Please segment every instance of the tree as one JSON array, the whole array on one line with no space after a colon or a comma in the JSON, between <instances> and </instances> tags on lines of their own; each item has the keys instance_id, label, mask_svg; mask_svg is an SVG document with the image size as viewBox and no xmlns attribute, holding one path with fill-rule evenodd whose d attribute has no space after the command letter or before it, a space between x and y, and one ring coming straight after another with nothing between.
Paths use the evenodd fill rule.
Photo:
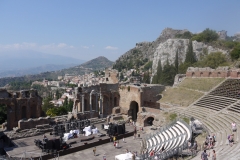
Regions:
<instances>
[{"instance_id":1,"label":"tree","mask_svg":"<svg viewBox=\"0 0 240 160\"><path fill-rule=\"evenodd\" d=\"M174 66L169 64L169 62L167 59L167 64L163 67L162 76L162 78L160 80L160 84L167 85L173 85L175 76L176 74L176 70Z\"/></svg>"},{"instance_id":2,"label":"tree","mask_svg":"<svg viewBox=\"0 0 240 160\"><path fill-rule=\"evenodd\" d=\"M153 78L152 83L153 84L160 84L160 83L162 76L162 69L161 60L159 60L158 63L157 71Z\"/></svg>"},{"instance_id":3,"label":"tree","mask_svg":"<svg viewBox=\"0 0 240 160\"><path fill-rule=\"evenodd\" d=\"M50 102L52 99L51 97L46 97L43 101L42 110L45 112L47 112L48 109L54 108L54 104Z\"/></svg>"},{"instance_id":4,"label":"tree","mask_svg":"<svg viewBox=\"0 0 240 160\"><path fill-rule=\"evenodd\" d=\"M177 48L175 59L175 68L177 74L178 72L179 63L178 56L178 50Z\"/></svg>"},{"instance_id":5,"label":"tree","mask_svg":"<svg viewBox=\"0 0 240 160\"><path fill-rule=\"evenodd\" d=\"M189 41L188 49L186 54L185 63L189 63L192 64L196 62L195 56L193 50L192 41Z\"/></svg>"},{"instance_id":6,"label":"tree","mask_svg":"<svg viewBox=\"0 0 240 160\"><path fill-rule=\"evenodd\" d=\"M0 105L0 124L4 123L7 119L7 105Z\"/></svg>"},{"instance_id":7,"label":"tree","mask_svg":"<svg viewBox=\"0 0 240 160\"><path fill-rule=\"evenodd\" d=\"M67 114L68 112L66 108L62 106L60 107L56 107L48 109L46 113L47 115L53 117Z\"/></svg>"},{"instance_id":8,"label":"tree","mask_svg":"<svg viewBox=\"0 0 240 160\"><path fill-rule=\"evenodd\" d=\"M215 69L219 66L221 66L228 65L226 59L225 55L223 54L221 53L223 52L213 52L211 53L205 57L204 56L203 60L198 61L195 65L195 66L200 67L210 67L214 69Z\"/></svg>"},{"instance_id":9,"label":"tree","mask_svg":"<svg viewBox=\"0 0 240 160\"><path fill-rule=\"evenodd\" d=\"M122 71L120 74L120 80L123 80L124 78Z\"/></svg>"},{"instance_id":10,"label":"tree","mask_svg":"<svg viewBox=\"0 0 240 160\"><path fill-rule=\"evenodd\" d=\"M232 60L236 60L236 59L240 58L240 45L238 48L238 46L234 48L230 53Z\"/></svg>"},{"instance_id":11,"label":"tree","mask_svg":"<svg viewBox=\"0 0 240 160\"><path fill-rule=\"evenodd\" d=\"M199 42L209 42L216 41L219 37L217 33L215 33L217 32L208 28L206 29L202 32L192 37L192 40L195 40Z\"/></svg>"},{"instance_id":12,"label":"tree","mask_svg":"<svg viewBox=\"0 0 240 160\"><path fill-rule=\"evenodd\" d=\"M150 82L150 76L148 71L144 73L144 75L143 82L149 84Z\"/></svg>"}]
</instances>

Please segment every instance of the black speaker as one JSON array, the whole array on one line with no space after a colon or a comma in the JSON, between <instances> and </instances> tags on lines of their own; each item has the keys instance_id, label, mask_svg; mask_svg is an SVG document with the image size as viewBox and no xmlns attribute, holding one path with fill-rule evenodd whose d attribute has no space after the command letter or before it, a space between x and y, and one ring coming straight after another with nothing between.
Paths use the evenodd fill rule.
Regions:
<instances>
[{"instance_id":1,"label":"black speaker","mask_svg":"<svg viewBox=\"0 0 240 160\"><path fill-rule=\"evenodd\" d=\"M48 140L47 142L46 140L46 149L53 149L53 141L52 140Z\"/></svg>"},{"instance_id":2,"label":"black speaker","mask_svg":"<svg viewBox=\"0 0 240 160\"><path fill-rule=\"evenodd\" d=\"M60 150L60 139L55 139L54 143L53 147L54 145L53 149Z\"/></svg>"},{"instance_id":3,"label":"black speaker","mask_svg":"<svg viewBox=\"0 0 240 160\"><path fill-rule=\"evenodd\" d=\"M126 132L125 127L125 123L123 123L122 126L123 130L123 134L125 134L125 130Z\"/></svg>"}]
</instances>

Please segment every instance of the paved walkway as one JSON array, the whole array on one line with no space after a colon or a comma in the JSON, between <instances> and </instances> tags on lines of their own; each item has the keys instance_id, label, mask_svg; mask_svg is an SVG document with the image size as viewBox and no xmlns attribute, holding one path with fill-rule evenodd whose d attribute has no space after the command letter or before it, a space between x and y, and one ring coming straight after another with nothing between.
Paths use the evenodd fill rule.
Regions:
<instances>
[{"instance_id":1,"label":"paved walkway","mask_svg":"<svg viewBox=\"0 0 240 160\"><path fill-rule=\"evenodd\" d=\"M122 140L119 140L120 145L119 149L115 149L112 142L110 143L109 141L109 143L97 146L96 147L96 156L93 155L93 148L86 149L84 150L63 156L59 157L59 160L80 160L78 159L87 160L103 160L103 155L105 154L107 160L114 160L116 155L126 153L126 149L128 149L130 151L137 151L139 154L140 148L140 142L141 138L136 138L134 141L133 137L127 137L129 138L125 138L125 142L124 144Z\"/></svg>"}]
</instances>

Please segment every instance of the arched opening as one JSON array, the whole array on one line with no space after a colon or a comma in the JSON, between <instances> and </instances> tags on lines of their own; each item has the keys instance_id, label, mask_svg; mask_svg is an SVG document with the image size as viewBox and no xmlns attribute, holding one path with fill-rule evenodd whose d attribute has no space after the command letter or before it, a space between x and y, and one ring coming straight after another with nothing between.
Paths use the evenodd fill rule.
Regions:
<instances>
[{"instance_id":1,"label":"arched opening","mask_svg":"<svg viewBox=\"0 0 240 160\"><path fill-rule=\"evenodd\" d=\"M84 99L84 111L87 111L87 99Z\"/></svg>"},{"instance_id":2,"label":"arched opening","mask_svg":"<svg viewBox=\"0 0 240 160\"><path fill-rule=\"evenodd\" d=\"M132 120L135 121L137 118L137 114L139 110L138 107L138 103L136 101L132 101L130 105L130 110L129 108L128 115L131 116L132 116Z\"/></svg>"},{"instance_id":3,"label":"arched opening","mask_svg":"<svg viewBox=\"0 0 240 160\"><path fill-rule=\"evenodd\" d=\"M153 124L154 118L153 117L149 117L144 120L144 125L147 126L152 126Z\"/></svg>"},{"instance_id":4,"label":"arched opening","mask_svg":"<svg viewBox=\"0 0 240 160\"><path fill-rule=\"evenodd\" d=\"M192 71L192 77L196 76L195 75L194 71L193 73Z\"/></svg>"},{"instance_id":5,"label":"arched opening","mask_svg":"<svg viewBox=\"0 0 240 160\"><path fill-rule=\"evenodd\" d=\"M26 119L27 118L26 113L26 106L22 106L22 119Z\"/></svg>"},{"instance_id":6,"label":"arched opening","mask_svg":"<svg viewBox=\"0 0 240 160\"><path fill-rule=\"evenodd\" d=\"M210 73L209 71L209 77L213 76L212 75L211 71Z\"/></svg>"},{"instance_id":7,"label":"arched opening","mask_svg":"<svg viewBox=\"0 0 240 160\"><path fill-rule=\"evenodd\" d=\"M32 106L31 109L31 118L36 118L36 114L37 110L36 112L36 106Z\"/></svg>"},{"instance_id":8,"label":"arched opening","mask_svg":"<svg viewBox=\"0 0 240 160\"><path fill-rule=\"evenodd\" d=\"M103 113L105 117L106 116L109 114L111 114L111 112L109 102L109 97L105 95L103 97L103 107L102 105L103 109Z\"/></svg>"},{"instance_id":9,"label":"arched opening","mask_svg":"<svg viewBox=\"0 0 240 160\"><path fill-rule=\"evenodd\" d=\"M217 74L217 77L221 77L221 73L219 71Z\"/></svg>"},{"instance_id":10,"label":"arched opening","mask_svg":"<svg viewBox=\"0 0 240 160\"><path fill-rule=\"evenodd\" d=\"M114 107L118 106L117 105L117 97L114 97Z\"/></svg>"},{"instance_id":11,"label":"arched opening","mask_svg":"<svg viewBox=\"0 0 240 160\"><path fill-rule=\"evenodd\" d=\"M203 77L203 72L201 72L200 75L200 77Z\"/></svg>"},{"instance_id":12,"label":"arched opening","mask_svg":"<svg viewBox=\"0 0 240 160\"><path fill-rule=\"evenodd\" d=\"M237 72L237 77L240 77L240 72Z\"/></svg>"}]
</instances>

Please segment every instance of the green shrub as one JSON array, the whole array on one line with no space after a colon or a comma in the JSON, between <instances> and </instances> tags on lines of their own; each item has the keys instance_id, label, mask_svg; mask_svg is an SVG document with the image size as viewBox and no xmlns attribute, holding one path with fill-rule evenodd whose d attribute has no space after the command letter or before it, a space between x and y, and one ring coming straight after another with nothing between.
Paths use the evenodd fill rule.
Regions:
<instances>
[{"instance_id":1,"label":"green shrub","mask_svg":"<svg viewBox=\"0 0 240 160\"><path fill-rule=\"evenodd\" d=\"M175 113L173 113L169 115L171 121L173 121L177 118L177 114Z\"/></svg>"}]
</instances>

